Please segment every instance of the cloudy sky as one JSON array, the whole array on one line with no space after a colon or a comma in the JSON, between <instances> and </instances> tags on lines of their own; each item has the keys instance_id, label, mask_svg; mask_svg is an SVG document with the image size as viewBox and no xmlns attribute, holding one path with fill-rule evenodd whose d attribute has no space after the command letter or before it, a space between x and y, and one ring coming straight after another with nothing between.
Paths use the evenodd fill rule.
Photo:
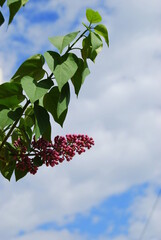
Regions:
<instances>
[{"instance_id":1,"label":"cloudy sky","mask_svg":"<svg viewBox=\"0 0 161 240\"><path fill-rule=\"evenodd\" d=\"M5 24L0 30L0 82L8 81L22 62L27 58L36 53L43 53L47 50L51 50L52 46L48 41L49 36L68 34L70 31L83 30L82 21L86 22L85 17L86 8L92 8L100 12L103 18L103 23L108 27L110 42L110 49L105 46L103 50L98 57L95 64L90 63L91 75L86 79L78 99L73 94L68 115L63 129L53 123L53 136L58 134L75 133L87 134L95 139L95 146L83 155L74 158L72 162L63 164L53 169L41 168L35 176L29 175L17 183L13 178L10 183L0 176L0 214L1 218L0 231L0 239L7 240L31 240L36 239L76 240L159 240L161 235L160 223L161 219L161 203L160 198L156 201L161 182L161 0L148 1L142 0L138 1L134 0L88 0L84 1L74 0L30 0L26 7L20 11L9 28ZM147 227L143 233L144 227L149 216L150 216ZM2 10L7 17L7 9Z\"/></svg>"}]
</instances>

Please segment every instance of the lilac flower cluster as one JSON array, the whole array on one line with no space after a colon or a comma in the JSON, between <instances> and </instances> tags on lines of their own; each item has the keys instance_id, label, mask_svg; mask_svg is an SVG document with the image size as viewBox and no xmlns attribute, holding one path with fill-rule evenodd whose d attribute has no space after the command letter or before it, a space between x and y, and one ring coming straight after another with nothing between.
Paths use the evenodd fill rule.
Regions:
<instances>
[{"instance_id":1,"label":"lilac flower cluster","mask_svg":"<svg viewBox=\"0 0 161 240\"><path fill-rule=\"evenodd\" d=\"M65 160L69 161L74 157L76 153L80 154L84 152L85 152L86 149L90 149L94 144L94 140L86 135L75 135L77 134L72 135L70 134L65 137L61 136L56 136L53 143L41 138L36 141L34 136L34 138L31 144L31 148L30 152L28 152L26 147L25 147L20 139L14 142L14 145L18 151L18 154L14 156L14 157L16 161L16 166L18 170L30 172L31 174L35 174L37 171L39 166L43 164L53 167L58 164L63 162ZM37 159L39 163L35 164L35 163L35 159Z\"/></svg>"},{"instance_id":2,"label":"lilac flower cluster","mask_svg":"<svg viewBox=\"0 0 161 240\"><path fill-rule=\"evenodd\" d=\"M32 173L30 174L35 174L37 172L38 168L38 167L33 164L33 160L29 157L29 155L27 151L27 147L25 146L24 145L21 139L19 138L18 140L14 142L14 145L18 151L18 152L15 156L14 154L14 158L16 161L16 168L22 171L26 171Z\"/></svg>"}]
</instances>

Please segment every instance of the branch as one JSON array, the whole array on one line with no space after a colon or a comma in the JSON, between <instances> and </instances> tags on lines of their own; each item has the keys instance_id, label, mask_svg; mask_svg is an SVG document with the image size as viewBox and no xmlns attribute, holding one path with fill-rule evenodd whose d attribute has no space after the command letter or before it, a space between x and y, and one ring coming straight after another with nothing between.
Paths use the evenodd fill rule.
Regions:
<instances>
[{"instance_id":1,"label":"branch","mask_svg":"<svg viewBox=\"0 0 161 240\"><path fill-rule=\"evenodd\" d=\"M87 31L90 31L87 29L77 38L79 39L76 39L74 43L68 48L64 55L70 51L71 49L72 51L72 47L84 36Z\"/></svg>"},{"instance_id":2,"label":"branch","mask_svg":"<svg viewBox=\"0 0 161 240\"><path fill-rule=\"evenodd\" d=\"M21 117L26 109L30 103L30 99L29 101L28 99L22 110L22 113L20 117L15 121L7 134L3 140L0 146L0 150L1 152L2 148L5 144L8 139L15 128Z\"/></svg>"},{"instance_id":3,"label":"branch","mask_svg":"<svg viewBox=\"0 0 161 240\"><path fill-rule=\"evenodd\" d=\"M74 50L73 49L72 47L84 36L87 31L89 31L89 29L87 29L77 38L79 39L76 39L74 43L69 47L68 48L64 55L67 54L70 50ZM55 74L51 73L49 77L49 78L53 78L51 77ZM78 49L79 49L79 48L78 47Z\"/></svg>"}]
</instances>

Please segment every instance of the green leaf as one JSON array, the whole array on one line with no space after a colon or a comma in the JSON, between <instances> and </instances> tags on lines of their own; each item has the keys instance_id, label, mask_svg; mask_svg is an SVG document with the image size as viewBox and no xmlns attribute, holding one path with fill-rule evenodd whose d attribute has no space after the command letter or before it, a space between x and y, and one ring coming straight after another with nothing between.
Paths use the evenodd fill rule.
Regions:
<instances>
[{"instance_id":1,"label":"green leaf","mask_svg":"<svg viewBox=\"0 0 161 240\"><path fill-rule=\"evenodd\" d=\"M10 179L15 168L15 163L16 163L12 156L10 154L10 150L13 150L14 148L11 144L7 143L6 142L6 146L3 146L0 152L0 159L1 157L0 164L0 171L3 176L7 179L10 180Z\"/></svg>"},{"instance_id":2,"label":"green leaf","mask_svg":"<svg viewBox=\"0 0 161 240\"><path fill-rule=\"evenodd\" d=\"M27 108L25 112L25 116L24 121L25 129L27 127L31 128L35 123L34 110L32 106L31 106Z\"/></svg>"},{"instance_id":3,"label":"green leaf","mask_svg":"<svg viewBox=\"0 0 161 240\"><path fill-rule=\"evenodd\" d=\"M10 125L20 117L22 113L22 108L20 107L18 108L13 111L7 110L9 109L5 109L1 111L0 112L0 129L4 130L5 127Z\"/></svg>"},{"instance_id":4,"label":"green leaf","mask_svg":"<svg viewBox=\"0 0 161 240\"><path fill-rule=\"evenodd\" d=\"M3 130L4 130L5 127L12 124L13 122L13 120L12 119L8 117L8 114L10 110L6 109L5 109L1 111L0 114L0 129Z\"/></svg>"},{"instance_id":5,"label":"green leaf","mask_svg":"<svg viewBox=\"0 0 161 240\"><path fill-rule=\"evenodd\" d=\"M32 127L28 126L25 125L24 127L25 131L24 129L24 133L26 140L28 149L29 147L30 149L30 145L32 138L33 133L31 128Z\"/></svg>"},{"instance_id":6,"label":"green leaf","mask_svg":"<svg viewBox=\"0 0 161 240\"><path fill-rule=\"evenodd\" d=\"M95 62L95 59L100 51L102 50L103 45L102 40L100 41L101 38L97 35L95 37L95 33L92 33L88 35L89 36L85 38L82 43L83 47L81 51L83 60L90 59L94 62Z\"/></svg>"},{"instance_id":7,"label":"green leaf","mask_svg":"<svg viewBox=\"0 0 161 240\"><path fill-rule=\"evenodd\" d=\"M51 132L52 128L51 130L51 124L49 124L45 131L42 135L43 138L49 141L51 141Z\"/></svg>"},{"instance_id":8,"label":"green leaf","mask_svg":"<svg viewBox=\"0 0 161 240\"><path fill-rule=\"evenodd\" d=\"M30 126L25 126L25 131L28 137L28 142L30 143L32 139L33 134L32 130ZM29 147L30 147L30 146L29 145Z\"/></svg>"},{"instance_id":9,"label":"green leaf","mask_svg":"<svg viewBox=\"0 0 161 240\"><path fill-rule=\"evenodd\" d=\"M103 44L103 43L100 37L98 37L100 36L92 32L90 33L91 41L92 49L91 50L91 54L93 54L96 50L97 52L99 48L100 49L101 48L102 50Z\"/></svg>"},{"instance_id":10,"label":"green leaf","mask_svg":"<svg viewBox=\"0 0 161 240\"><path fill-rule=\"evenodd\" d=\"M4 4L6 0L0 0L0 6L2 7Z\"/></svg>"},{"instance_id":11,"label":"green leaf","mask_svg":"<svg viewBox=\"0 0 161 240\"><path fill-rule=\"evenodd\" d=\"M98 34L104 37L105 40L109 48L109 40L107 28L104 26L106 25L100 24L96 26L95 25L94 31Z\"/></svg>"},{"instance_id":12,"label":"green leaf","mask_svg":"<svg viewBox=\"0 0 161 240\"><path fill-rule=\"evenodd\" d=\"M64 36L58 36L50 38L49 37L49 41L59 50L60 54L62 53L63 49L71 43L76 37L80 31L76 31L78 32L73 32Z\"/></svg>"},{"instance_id":13,"label":"green leaf","mask_svg":"<svg viewBox=\"0 0 161 240\"><path fill-rule=\"evenodd\" d=\"M65 56L61 57L60 62L56 67L54 71L54 73L56 80L57 81L59 90L63 89L62 88L66 83L75 73L78 67L76 63L76 59L77 59L75 55L70 53Z\"/></svg>"},{"instance_id":14,"label":"green leaf","mask_svg":"<svg viewBox=\"0 0 161 240\"><path fill-rule=\"evenodd\" d=\"M47 63L51 71L53 72L57 82L59 90L61 91L62 88L75 73L78 67L76 61L77 63L77 58L75 54L69 53L62 56L55 52L49 51L44 54Z\"/></svg>"},{"instance_id":15,"label":"green leaf","mask_svg":"<svg viewBox=\"0 0 161 240\"><path fill-rule=\"evenodd\" d=\"M7 4L9 8L9 20L8 25L12 22L15 16L22 6L23 6L29 1L27 0L7 0Z\"/></svg>"},{"instance_id":16,"label":"green leaf","mask_svg":"<svg viewBox=\"0 0 161 240\"><path fill-rule=\"evenodd\" d=\"M31 128L34 124L35 122L33 118L29 116L24 119L24 123L25 127L27 127Z\"/></svg>"},{"instance_id":17,"label":"green leaf","mask_svg":"<svg viewBox=\"0 0 161 240\"><path fill-rule=\"evenodd\" d=\"M7 151L9 154L8 157L9 161L14 161L16 160L12 158L14 157L9 153L14 153L17 154L17 150L14 145L9 142L6 142L5 145L7 149Z\"/></svg>"},{"instance_id":18,"label":"green leaf","mask_svg":"<svg viewBox=\"0 0 161 240\"><path fill-rule=\"evenodd\" d=\"M51 113L55 121L57 121L57 106L60 94L59 89L58 91L58 87L53 87L44 97L43 102L43 106L44 104L45 109Z\"/></svg>"},{"instance_id":19,"label":"green leaf","mask_svg":"<svg viewBox=\"0 0 161 240\"><path fill-rule=\"evenodd\" d=\"M60 124L60 125L62 128L67 115L68 109L66 109L61 115L58 120L57 123Z\"/></svg>"},{"instance_id":20,"label":"green leaf","mask_svg":"<svg viewBox=\"0 0 161 240\"><path fill-rule=\"evenodd\" d=\"M23 145L24 145L29 149L30 149L30 145L32 138L32 131L30 127L25 127L27 126L23 125L23 120L25 120L21 118L20 122L20 126L16 128L13 132L11 136L12 140L12 142L13 144L15 140L16 141L19 138L21 138Z\"/></svg>"},{"instance_id":21,"label":"green leaf","mask_svg":"<svg viewBox=\"0 0 161 240\"><path fill-rule=\"evenodd\" d=\"M0 111L4 109L7 109L9 107L2 105L0 105Z\"/></svg>"},{"instance_id":22,"label":"green leaf","mask_svg":"<svg viewBox=\"0 0 161 240\"><path fill-rule=\"evenodd\" d=\"M39 80L40 85L45 87L49 89L54 85L54 84L50 77L49 78L41 80L40 82Z\"/></svg>"},{"instance_id":23,"label":"green leaf","mask_svg":"<svg viewBox=\"0 0 161 240\"><path fill-rule=\"evenodd\" d=\"M102 21L102 18L98 12L99 11L95 11L91 9L87 9L86 12L86 16L88 21L92 24L93 23L97 23Z\"/></svg>"},{"instance_id":24,"label":"green leaf","mask_svg":"<svg viewBox=\"0 0 161 240\"><path fill-rule=\"evenodd\" d=\"M14 121L15 121L21 117L23 111L24 110L20 107L16 108L15 110L11 111L8 112L8 117Z\"/></svg>"},{"instance_id":25,"label":"green leaf","mask_svg":"<svg viewBox=\"0 0 161 240\"><path fill-rule=\"evenodd\" d=\"M21 134L19 129L16 128L13 132L11 136L12 142L13 144L14 142L15 141L19 138Z\"/></svg>"},{"instance_id":26,"label":"green leaf","mask_svg":"<svg viewBox=\"0 0 161 240\"><path fill-rule=\"evenodd\" d=\"M25 144L27 147L28 148L30 147L30 143L32 138L33 133L32 130L33 125L35 125L35 120L34 111L32 107L33 106L29 107L28 107L25 113L25 117L23 118L21 117L18 127L14 131L12 134L12 141L13 143L15 139L16 141L19 136L20 138L24 140Z\"/></svg>"},{"instance_id":27,"label":"green leaf","mask_svg":"<svg viewBox=\"0 0 161 240\"><path fill-rule=\"evenodd\" d=\"M54 72L55 66L56 66L58 61L59 61L60 57L60 55L56 52L50 51L48 51L44 53L44 56L48 66L51 71Z\"/></svg>"},{"instance_id":28,"label":"green leaf","mask_svg":"<svg viewBox=\"0 0 161 240\"><path fill-rule=\"evenodd\" d=\"M31 128L30 128L26 126L25 125L24 120L22 117L20 120L20 123L18 127L18 131L17 133L20 138L21 138L22 142L23 145L27 147L28 151L30 149L30 145L32 136L32 132ZM16 138L16 135L15 136Z\"/></svg>"},{"instance_id":29,"label":"green leaf","mask_svg":"<svg viewBox=\"0 0 161 240\"><path fill-rule=\"evenodd\" d=\"M26 4L29 0L21 0L22 2L22 6L25 6Z\"/></svg>"},{"instance_id":30,"label":"green leaf","mask_svg":"<svg viewBox=\"0 0 161 240\"><path fill-rule=\"evenodd\" d=\"M7 6L8 6L16 2L20 1L21 3L21 0L7 0Z\"/></svg>"},{"instance_id":31,"label":"green leaf","mask_svg":"<svg viewBox=\"0 0 161 240\"><path fill-rule=\"evenodd\" d=\"M7 0L7 4L9 8L9 20L8 25L12 22L14 17L21 7L22 3L21 4L21 0Z\"/></svg>"},{"instance_id":32,"label":"green leaf","mask_svg":"<svg viewBox=\"0 0 161 240\"><path fill-rule=\"evenodd\" d=\"M9 156L9 152L6 146L3 146L1 150L0 151L0 157L4 162L5 160L5 164L8 160ZM1 160L0 162L2 162Z\"/></svg>"},{"instance_id":33,"label":"green leaf","mask_svg":"<svg viewBox=\"0 0 161 240\"><path fill-rule=\"evenodd\" d=\"M72 78L72 80L71 78L75 91L76 95L78 96L80 90L82 85L83 84L86 77L87 76L90 74L90 70L89 69L86 61L84 61L80 58L79 57L78 68L76 72Z\"/></svg>"},{"instance_id":34,"label":"green leaf","mask_svg":"<svg viewBox=\"0 0 161 240\"><path fill-rule=\"evenodd\" d=\"M24 96L22 93L22 88L20 84L14 83L8 82L10 83L5 83L0 85L0 104L5 106L9 108L11 108L15 107L26 98Z\"/></svg>"},{"instance_id":35,"label":"green leaf","mask_svg":"<svg viewBox=\"0 0 161 240\"><path fill-rule=\"evenodd\" d=\"M2 129L0 129L0 141L4 141L3 140L5 136L5 135Z\"/></svg>"},{"instance_id":36,"label":"green leaf","mask_svg":"<svg viewBox=\"0 0 161 240\"><path fill-rule=\"evenodd\" d=\"M34 111L36 119L36 125L34 130L35 132L35 136L37 140L41 135L43 135L45 132L49 127L50 125L50 123L49 115L45 108L43 108L43 107L36 104L34 106Z\"/></svg>"},{"instance_id":37,"label":"green leaf","mask_svg":"<svg viewBox=\"0 0 161 240\"><path fill-rule=\"evenodd\" d=\"M58 89L58 87L53 87L44 97L43 102L43 106L44 104L45 109L51 113L55 121L56 122L62 126L63 126L64 121L66 117L67 111L66 109L62 114L61 114L59 118L58 117L57 110L58 102L60 98L60 93Z\"/></svg>"},{"instance_id":38,"label":"green leaf","mask_svg":"<svg viewBox=\"0 0 161 240\"><path fill-rule=\"evenodd\" d=\"M90 35L87 36L87 37L83 39L82 43L82 47L83 47L81 51L82 57L85 61L87 58L90 58L91 50L92 49Z\"/></svg>"},{"instance_id":39,"label":"green leaf","mask_svg":"<svg viewBox=\"0 0 161 240\"><path fill-rule=\"evenodd\" d=\"M7 163L0 161L0 167L1 173L6 179L10 181L12 175L15 168L16 163L13 159L13 161L5 162Z\"/></svg>"},{"instance_id":40,"label":"green leaf","mask_svg":"<svg viewBox=\"0 0 161 240\"><path fill-rule=\"evenodd\" d=\"M28 172L29 171L22 171L16 168L15 169L15 175L16 181L17 181L26 176Z\"/></svg>"},{"instance_id":41,"label":"green leaf","mask_svg":"<svg viewBox=\"0 0 161 240\"><path fill-rule=\"evenodd\" d=\"M25 92L29 98L31 102L32 103L33 103L37 100L39 99L47 93L47 92L51 87L54 84L50 85L52 84L47 80L43 80L39 82L36 82L33 78L29 76L26 76L21 79L21 81L22 87Z\"/></svg>"},{"instance_id":42,"label":"green leaf","mask_svg":"<svg viewBox=\"0 0 161 240\"><path fill-rule=\"evenodd\" d=\"M32 127L35 123L34 119L31 117L27 117L23 119L25 120L24 121L25 129L27 127L32 128Z\"/></svg>"},{"instance_id":43,"label":"green leaf","mask_svg":"<svg viewBox=\"0 0 161 240\"><path fill-rule=\"evenodd\" d=\"M32 77L37 81L43 78L45 73L44 69L42 68L45 62L43 55L39 54L36 54L28 59L24 62L22 64L19 68L14 75L11 80L13 81L20 82L20 81L24 76L28 76Z\"/></svg>"},{"instance_id":44,"label":"green leaf","mask_svg":"<svg viewBox=\"0 0 161 240\"><path fill-rule=\"evenodd\" d=\"M69 108L68 107L70 100L70 90L69 85L67 82L63 87L60 94L57 107L57 115L59 120L60 117L63 113L65 111Z\"/></svg>"},{"instance_id":45,"label":"green leaf","mask_svg":"<svg viewBox=\"0 0 161 240\"><path fill-rule=\"evenodd\" d=\"M0 10L0 27L4 22L5 21L3 16Z\"/></svg>"},{"instance_id":46,"label":"green leaf","mask_svg":"<svg viewBox=\"0 0 161 240\"><path fill-rule=\"evenodd\" d=\"M34 110L32 106L30 106L26 109L25 113L25 117L30 117L34 115Z\"/></svg>"},{"instance_id":47,"label":"green leaf","mask_svg":"<svg viewBox=\"0 0 161 240\"><path fill-rule=\"evenodd\" d=\"M33 158L33 162L34 166L35 166L39 167L43 165L43 160L42 162L41 157L36 156Z\"/></svg>"}]
</instances>

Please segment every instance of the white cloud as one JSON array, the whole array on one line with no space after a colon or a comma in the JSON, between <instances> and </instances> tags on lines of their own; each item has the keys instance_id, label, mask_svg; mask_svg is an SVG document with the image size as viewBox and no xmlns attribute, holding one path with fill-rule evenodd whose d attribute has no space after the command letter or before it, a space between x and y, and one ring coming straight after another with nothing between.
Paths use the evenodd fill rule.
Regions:
<instances>
[{"instance_id":1,"label":"white cloud","mask_svg":"<svg viewBox=\"0 0 161 240\"><path fill-rule=\"evenodd\" d=\"M85 240L87 239L86 236L81 237L80 235L76 233L72 234L66 230L61 230L63 231L50 231L42 232L44 231L39 231L28 234L21 237L18 237L19 240L30 240L37 239L42 240L46 239L51 240L55 239L60 240L64 239L67 240L73 240L77 239L78 240ZM18 239L16 238L12 239L14 240Z\"/></svg>"},{"instance_id":2,"label":"white cloud","mask_svg":"<svg viewBox=\"0 0 161 240\"><path fill-rule=\"evenodd\" d=\"M130 239L137 240L142 234L144 227L145 229L143 236L142 235L143 239L148 239L150 240L159 239L161 232L159 223L160 221L161 207L161 203L160 198L157 198L157 191L155 190L155 186L150 186L152 187L147 188L146 192L142 195L135 198L135 200L132 205L127 211L131 214L129 220L129 224L127 225L128 229L126 234L121 234L117 236L109 237L110 233L114 230L112 225L108 227L107 231L94 239L101 240L126 240ZM90 238L89 234L84 235L80 232L74 231L76 232L70 232L66 229L57 231L53 230L44 231L40 230L34 231L30 231L21 236L13 238L13 240L20 239L18 240L42 239L46 238L50 240L51 239L70 239L89 240ZM93 219L93 224L98 223L99 219L96 215ZM155 209L154 207L155 204ZM148 220L148 225L147 223ZM146 224L146 229L145 227Z\"/></svg>"},{"instance_id":3,"label":"white cloud","mask_svg":"<svg viewBox=\"0 0 161 240\"><path fill-rule=\"evenodd\" d=\"M99 240L109 239L116 240L126 240L131 239L135 240L140 239L146 239L153 240L160 239L161 231L159 223L160 221L161 208L161 204L160 197L158 199L158 192L154 191L155 187L154 186L149 188L148 188L145 194L137 197L132 205L129 210L129 211L132 215L132 216L129 220L129 226L128 233L124 235L117 236L112 238L108 238L107 236L102 236Z\"/></svg>"}]
</instances>

